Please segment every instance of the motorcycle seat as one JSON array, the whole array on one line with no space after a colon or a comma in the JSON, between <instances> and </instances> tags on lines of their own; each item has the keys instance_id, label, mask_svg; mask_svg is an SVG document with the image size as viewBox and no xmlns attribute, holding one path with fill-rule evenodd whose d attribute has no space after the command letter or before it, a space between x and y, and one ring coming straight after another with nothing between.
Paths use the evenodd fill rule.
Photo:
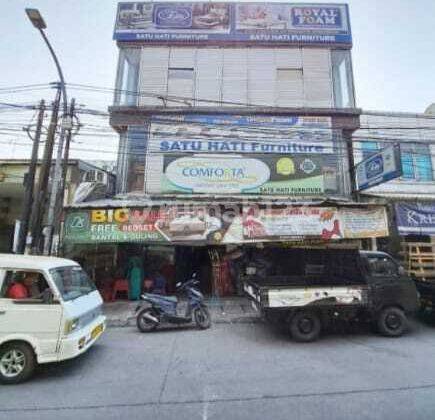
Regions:
<instances>
[{"instance_id":1,"label":"motorcycle seat","mask_svg":"<svg viewBox=\"0 0 435 420\"><path fill-rule=\"evenodd\" d=\"M147 296L149 298L159 300L165 300L172 303L177 303L178 301L176 297L172 296L168 296L156 294L150 293L146 293L145 296Z\"/></svg>"}]
</instances>

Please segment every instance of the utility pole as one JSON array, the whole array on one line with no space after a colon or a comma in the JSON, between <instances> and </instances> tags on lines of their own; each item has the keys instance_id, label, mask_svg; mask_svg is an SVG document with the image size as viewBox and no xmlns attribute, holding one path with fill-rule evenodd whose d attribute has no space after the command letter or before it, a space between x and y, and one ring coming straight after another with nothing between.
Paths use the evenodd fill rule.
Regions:
<instances>
[{"instance_id":1,"label":"utility pole","mask_svg":"<svg viewBox=\"0 0 435 420\"><path fill-rule=\"evenodd\" d=\"M32 205L33 203L33 198L35 178L37 168L38 154L41 133L45 111L45 101L41 99L39 106L39 110L36 128L33 143L30 163L25 185L25 189L23 203L23 207L20 222L20 226L17 249L17 254L23 254L25 250L26 244Z\"/></svg>"},{"instance_id":2,"label":"utility pole","mask_svg":"<svg viewBox=\"0 0 435 420\"><path fill-rule=\"evenodd\" d=\"M61 95L60 87L58 87L52 111L50 124L48 130L47 136L39 178L37 194L35 194L36 199L34 203L34 208L32 214L31 229L32 227L32 241L31 245L32 249L32 253L36 254L40 252L42 225L48 190L48 184L51 167L52 156L54 145Z\"/></svg>"},{"instance_id":3,"label":"utility pole","mask_svg":"<svg viewBox=\"0 0 435 420\"><path fill-rule=\"evenodd\" d=\"M74 130L70 129L67 134L66 138L65 147L62 165L62 173L60 181L60 187L56 203L55 214L52 239L53 240L54 235L60 235L61 219L65 194L68 171L68 166L70 145ZM72 122L74 118L75 106L75 98L72 98L70 104L69 117ZM53 253L53 249L51 249L51 253Z\"/></svg>"}]
</instances>

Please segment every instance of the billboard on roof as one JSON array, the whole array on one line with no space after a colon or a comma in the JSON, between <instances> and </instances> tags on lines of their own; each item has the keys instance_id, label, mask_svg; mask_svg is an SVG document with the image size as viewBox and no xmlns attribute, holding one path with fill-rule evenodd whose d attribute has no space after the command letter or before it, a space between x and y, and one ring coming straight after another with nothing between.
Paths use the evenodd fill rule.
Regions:
<instances>
[{"instance_id":1,"label":"billboard on roof","mask_svg":"<svg viewBox=\"0 0 435 420\"><path fill-rule=\"evenodd\" d=\"M160 3L142 2L123 2L118 4L118 10L113 39L120 41L137 41L155 43L205 43L209 42L224 43L300 44L351 45L352 40L349 19L348 6L344 4L267 3L246 3L200 2L191 3L179 2Z\"/></svg>"}]
</instances>

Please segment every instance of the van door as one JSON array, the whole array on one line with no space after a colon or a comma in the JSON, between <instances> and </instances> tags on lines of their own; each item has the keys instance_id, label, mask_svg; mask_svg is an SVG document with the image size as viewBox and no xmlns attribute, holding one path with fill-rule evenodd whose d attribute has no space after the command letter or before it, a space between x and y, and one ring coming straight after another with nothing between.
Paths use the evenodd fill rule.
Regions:
<instances>
[{"instance_id":1,"label":"van door","mask_svg":"<svg viewBox=\"0 0 435 420\"><path fill-rule=\"evenodd\" d=\"M49 303L44 297L50 289L49 284L43 273L35 271L14 269L3 270L3 280L0 291L0 337L15 336L19 338L32 340L38 347L38 357L50 358L56 356L60 334L60 328L62 316L62 306L60 302L56 301Z\"/></svg>"}]
</instances>

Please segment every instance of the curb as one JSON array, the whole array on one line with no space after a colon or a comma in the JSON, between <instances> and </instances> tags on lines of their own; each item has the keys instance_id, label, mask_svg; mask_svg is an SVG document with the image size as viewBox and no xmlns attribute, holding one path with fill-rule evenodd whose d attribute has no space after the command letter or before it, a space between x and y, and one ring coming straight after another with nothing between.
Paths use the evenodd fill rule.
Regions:
<instances>
[{"instance_id":1,"label":"curb","mask_svg":"<svg viewBox=\"0 0 435 420\"><path fill-rule=\"evenodd\" d=\"M246 324L262 322L261 318L257 316L241 316L243 317L225 318L220 318L212 319L212 324ZM108 328L114 328L131 327L136 325L135 317L131 316L126 319L107 319L106 324Z\"/></svg>"}]
</instances>

